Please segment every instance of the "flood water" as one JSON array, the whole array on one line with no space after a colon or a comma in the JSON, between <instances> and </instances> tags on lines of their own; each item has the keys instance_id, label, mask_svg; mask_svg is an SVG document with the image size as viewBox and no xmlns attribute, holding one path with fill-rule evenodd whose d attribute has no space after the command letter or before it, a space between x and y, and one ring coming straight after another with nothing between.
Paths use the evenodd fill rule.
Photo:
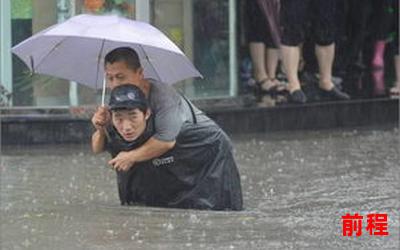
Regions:
<instances>
[{"instance_id":1,"label":"flood water","mask_svg":"<svg viewBox=\"0 0 400 250\"><path fill-rule=\"evenodd\" d=\"M1 214L1 249L202 249L399 249L400 184L399 151L399 130L391 128L374 129L354 129L335 131L296 132L244 135L233 137L236 159L241 173L245 210L241 212L224 212L120 206L117 194L115 173L105 165L110 157L106 154L95 156L91 154L87 145L41 146L29 147L2 147L0 208ZM342 215L358 213L364 216L361 237L342 237ZM374 213L388 214L388 236L369 235L366 216Z\"/></svg>"}]
</instances>

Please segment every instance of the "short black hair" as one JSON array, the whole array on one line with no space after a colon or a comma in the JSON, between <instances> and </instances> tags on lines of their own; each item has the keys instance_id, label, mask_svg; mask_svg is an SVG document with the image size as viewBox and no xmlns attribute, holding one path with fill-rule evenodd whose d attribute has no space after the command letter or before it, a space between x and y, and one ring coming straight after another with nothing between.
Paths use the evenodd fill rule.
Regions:
<instances>
[{"instance_id":1,"label":"short black hair","mask_svg":"<svg viewBox=\"0 0 400 250\"><path fill-rule=\"evenodd\" d=\"M147 107L139 106L138 107L132 108L118 108L111 110L111 112L115 112L129 110L133 110L137 109L144 114L146 114L146 113L148 109Z\"/></svg>"},{"instance_id":2,"label":"short black hair","mask_svg":"<svg viewBox=\"0 0 400 250\"><path fill-rule=\"evenodd\" d=\"M112 64L116 62L124 62L126 63L128 68L133 70L135 71L142 67L141 66L141 65L139 57L136 51L133 49L129 47L119 47L109 52L105 57L105 64L109 63Z\"/></svg>"}]
</instances>

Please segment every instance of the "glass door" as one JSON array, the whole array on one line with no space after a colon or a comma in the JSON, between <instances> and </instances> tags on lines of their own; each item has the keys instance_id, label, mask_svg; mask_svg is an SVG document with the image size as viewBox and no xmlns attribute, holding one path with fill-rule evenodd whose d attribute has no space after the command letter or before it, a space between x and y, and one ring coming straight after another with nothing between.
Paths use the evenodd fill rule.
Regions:
<instances>
[{"instance_id":1,"label":"glass door","mask_svg":"<svg viewBox=\"0 0 400 250\"><path fill-rule=\"evenodd\" d=\"M216 0L152 0L150 7L150 22L161 30L179 46L194 64L204 77L203 79L193 79L174 85L191 98L211 98L236 95L236 69L235 65L236 57L235 53L236 49L235 41L234 16L234 1L226 0L214 1Z\"/></svg>"}]
</instances>

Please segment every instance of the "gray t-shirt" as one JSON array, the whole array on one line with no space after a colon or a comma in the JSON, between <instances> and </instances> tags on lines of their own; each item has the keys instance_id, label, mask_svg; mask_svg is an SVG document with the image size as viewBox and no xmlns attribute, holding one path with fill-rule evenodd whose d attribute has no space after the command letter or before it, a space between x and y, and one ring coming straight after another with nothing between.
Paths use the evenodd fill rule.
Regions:
<instances>
[{"instance_id":1,"label":"gray t-shirt","mask_svg":"<svg viewBox=\"0 0 400 250\"><path fill-rule=\"evenodd\" d=\"M149 80L151 87L149 97L150 108L154 116L155 130L154 138L163 141L174 141L180 132L182 125L186 122L193 122L193 116L188 103L173 87L167 84L153 80ZM195 114L201 114L203 113L192 104L193 110Z\"/></svg>"}]
</instances>

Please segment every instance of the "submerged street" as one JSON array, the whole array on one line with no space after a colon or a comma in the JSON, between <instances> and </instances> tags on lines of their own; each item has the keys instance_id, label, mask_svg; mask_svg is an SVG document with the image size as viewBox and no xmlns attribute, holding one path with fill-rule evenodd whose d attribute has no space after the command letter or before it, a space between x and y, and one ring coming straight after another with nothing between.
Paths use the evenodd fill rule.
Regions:
<instances>
[{"instance_id":1,"label":"submerged street","mask_svg":"<svg viewBox=\"0 0 400 250\"><path fill-rule=\"evenodd\" d=\"M115 174L105 164L110 157L106 154L96 156L91 153L88 145L60 145L25 147L2 147L0 208L1 214L1 249L248 249L343 249L352 248L375 249L399 249L399 195L400 172L399 165L399 130L391 128L374 129L356 129L303 132L286 132L270 134L254 134L233 136L235 155L241 175L245 211L239 212L224 212L138 207L123 207L119 205ZM342 237L342 218L347 213L364 215L361 237ZM388 214L388 236L370 235L367 229L367 215L373 213Z\"/></svg>"}]
</instances>

